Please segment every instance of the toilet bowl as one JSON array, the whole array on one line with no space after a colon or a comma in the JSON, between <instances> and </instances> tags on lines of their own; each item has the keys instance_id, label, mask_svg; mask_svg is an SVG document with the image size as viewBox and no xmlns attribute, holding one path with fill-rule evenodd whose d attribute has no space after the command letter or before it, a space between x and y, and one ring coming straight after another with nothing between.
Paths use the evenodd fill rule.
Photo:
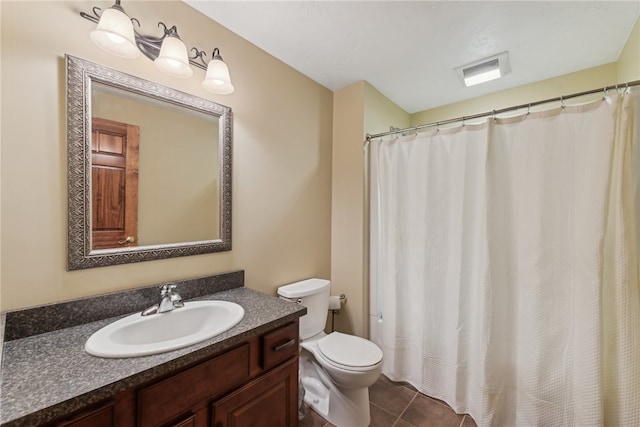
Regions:
<instances>
[{"instance_id":1,"label":"toilet bowl","mask_svg":"<svg viewBox=\"0 0 640 427\"><path fill-rule=\"evenodd\" d=\"M300 318L300 381L305 391L305 402L328 421L338 427L353 427L368 426L370 422L369 399L368 389L378 378L382 370L383 354L379 347L370 341L363 338L338 332L324 333L329 301L330 281L321 279L308 279L277 288L281 298L298 302L307 307L307 314Z\"/></svg>"},{"instance_id":2,"label":"toilet bowl","mask_svg":"<svg viewBox=\"0 0 640 427\"><path fill-rule=\"evenodd\" d=\"M376 381L381 373L382 363L382 352L379 347L370 341L356 336L335 332L329 334L321 333L302 342L301 347L313 355L317 363L319 363L336 385L348 389L354 389L368 387Z\"/></svg>"}]
</instances>

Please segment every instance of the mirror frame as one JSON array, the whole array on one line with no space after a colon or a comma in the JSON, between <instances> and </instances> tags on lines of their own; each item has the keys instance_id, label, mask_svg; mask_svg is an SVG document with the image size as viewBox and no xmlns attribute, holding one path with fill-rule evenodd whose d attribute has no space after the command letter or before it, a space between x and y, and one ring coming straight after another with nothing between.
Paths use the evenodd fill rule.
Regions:
<instances>
[{"instance_id":1,"label":"mirror frame","mask_svg":"<svg viewBox=\"0 0 640 427\"><path fill-rule=\"evenodd\" d=\"M231 250L232 190L232 111L229 107L155 83L66 54L67 130L67 169L68 227L67 270L73 270L194 255ZM219 202L220 232L219 239L95 250L91 249L92 220L90 208L91 195L91 99L93 81L147 97L163 101L213 116L219 117L220 198Z\"/></svg>"}]
</instances>

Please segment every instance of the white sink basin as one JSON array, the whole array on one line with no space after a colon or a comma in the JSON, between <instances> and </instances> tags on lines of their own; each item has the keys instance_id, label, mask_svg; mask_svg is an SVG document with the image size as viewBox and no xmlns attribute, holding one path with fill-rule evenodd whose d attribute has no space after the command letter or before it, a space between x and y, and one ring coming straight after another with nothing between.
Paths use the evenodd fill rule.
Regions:
<instances>
[{"instance_id":1,"label":"white sink basin","mask_svg":"<svg viewBox=\"0 0 640 427\"><path fill-rule=\"evenodd\" d=\"M85 349L88 353L97 356L109 358L123 358L150 355L169 351L195 344L215 336L228 330L241 321L244 316L244 309L239 305L230 301L187 301L182 308L178 308L168 312L143 316L139 313L128 316L112 323L95 332L86 342Z\"/></svg>"}]
</instances>

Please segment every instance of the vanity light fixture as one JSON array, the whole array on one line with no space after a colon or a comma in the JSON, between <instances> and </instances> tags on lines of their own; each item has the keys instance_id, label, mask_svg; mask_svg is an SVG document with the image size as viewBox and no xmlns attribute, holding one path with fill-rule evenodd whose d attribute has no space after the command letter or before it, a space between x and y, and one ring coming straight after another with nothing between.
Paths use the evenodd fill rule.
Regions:
<instances>
[{"instance_id":1,"label":"vanity light fixture","mask_svg":"<svg viewBox=\"0 0 640 427\"><path fill-rule=\"evenodd\" d=\"M455 68L454 70L463 84L468 87L500 78L511 72L508 57L508 52L502 52L502 53L486 58L480 60L464 66Z\"/></svg>"},{"instance_id":2,"label":"vanity light fixture","mask_svg":"<svg viewBox=\"0 0 640 427\"><path fill-rule=\"evenodd\" d=\"M235 91L230 79L228 67L223 61L218 48L213 49L212 60L207 63L204 58L206 53L194 47L190 49L196 53L190 57L186 46L178 35L176 25L169 28L162 22L157 23L164 28L163 36L157 37L142 35L134 28L133 23L141 24L136 18L130 18L125 12L121 5L121 0L115 0L115 4L99 14L100 8L95 6L92 10L93 15L80 11L80 16L99 25L90 34L91 40L99 47L116 56L127 58L136 58L142 52L145 56L154 61L155 66L162 72L168 75L179 78L190 78L193 74L192 65L206 71L206 76L202 84L205 89L217 94L229 94Z\"/></svg>"}]
</instances>

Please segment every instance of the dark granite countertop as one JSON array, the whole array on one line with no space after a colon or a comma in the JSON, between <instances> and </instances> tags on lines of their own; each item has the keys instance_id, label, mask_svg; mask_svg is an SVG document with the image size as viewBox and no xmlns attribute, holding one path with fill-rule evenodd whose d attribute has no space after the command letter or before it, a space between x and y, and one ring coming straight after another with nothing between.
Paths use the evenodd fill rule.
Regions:
<instances>
[{"instance_id":1,"label":"dark granite countertop","mask_svg":"<svg viewBox=\"0 0 640 427\"><path fill-rule=\"evenodd\" d=\"M195 299L211 299L232 301L241 305L245 311L244 319L233 328L209 340L178 350L149 356L119 359L108 359L91 356L84 351L84 343L94 332L123 316L113 317L4 342L2 350L2 368L0 378L0 425L5 426L32 426L61 416L108 397L127 388L138 385L231 347L249 337L257 335L293 320L306 313L306 309L299 305L243 287L238 287L206 296L201 296Z\"/></svg>"}]
</instances>

